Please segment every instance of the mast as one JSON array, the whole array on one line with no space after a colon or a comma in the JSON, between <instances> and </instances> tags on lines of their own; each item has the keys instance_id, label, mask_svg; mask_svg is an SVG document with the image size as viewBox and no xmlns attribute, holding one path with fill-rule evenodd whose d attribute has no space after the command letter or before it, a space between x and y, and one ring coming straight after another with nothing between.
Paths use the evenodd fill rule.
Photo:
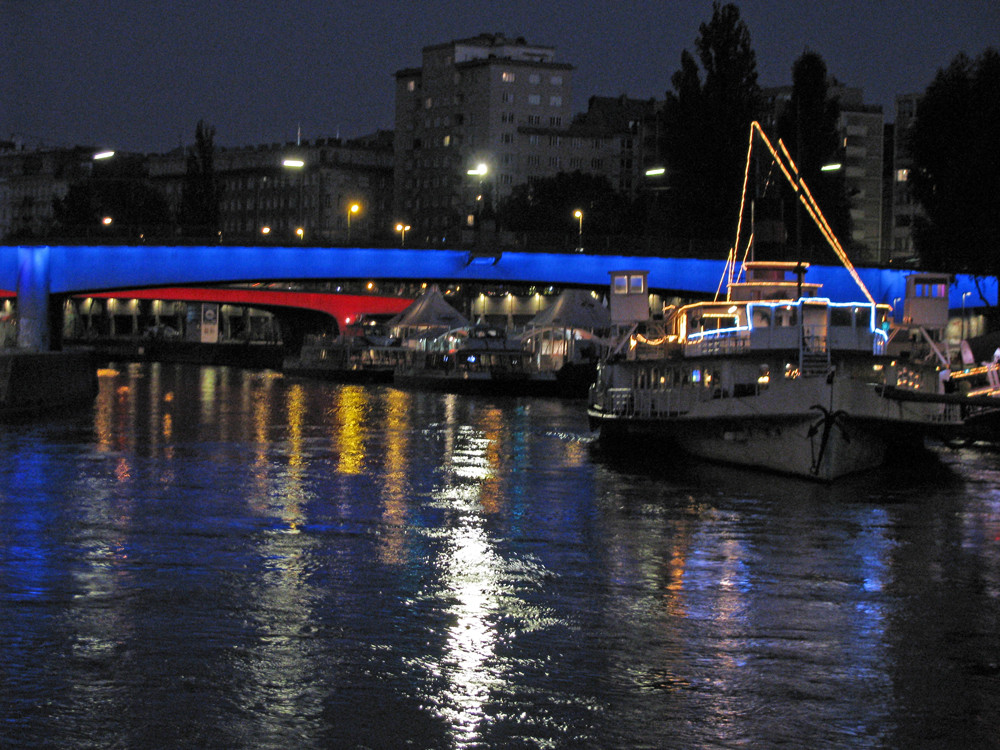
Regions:
<instances>
[{"instance_id":1,"label":"mast","mask_svg":"<svg viewBox=\"0 0 1000 750\"><path fill-rule=\"evenodd\" d=\"M728 284L732 284L735 271L735 254L738 250L743 213L745 207L750 165L755 135L759 136L806 211L836 255L869 302L875 305L875 301L829 225L783 142L779 139L777 149L773 146L758 121L752 121L750 129L750 142L748 147L736 240L727 262ZM751 201L751 235L747 245L747 253L751 252L753 240L753 201Z\"/></svg>"}]
</instances>

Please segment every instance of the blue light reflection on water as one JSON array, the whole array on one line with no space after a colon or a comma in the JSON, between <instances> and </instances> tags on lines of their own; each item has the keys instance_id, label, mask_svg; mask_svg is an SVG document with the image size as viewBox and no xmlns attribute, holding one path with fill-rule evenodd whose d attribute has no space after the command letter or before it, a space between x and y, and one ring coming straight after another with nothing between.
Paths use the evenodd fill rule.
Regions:
<instances>
[{"instance_id":1,"label":"blue light reflection on water","mask_svg":"<svg viewBox=\"0 0 1000 750\"><path fill-rule=\"evenodd\" d=\"M0 436L0 683L0 746L453 747L715 747L720 746L903 747L931 738L989 747L999 709L1000 463L987 453L945 453L941 465L921 472L861 478L830 488L731 470L682 465L656 451L620 460L593 444L578 402L477 399L291 380L269 372L135 364L103 378L94 410L45 425L12 425Z\"/></svg>"}]
</instances>

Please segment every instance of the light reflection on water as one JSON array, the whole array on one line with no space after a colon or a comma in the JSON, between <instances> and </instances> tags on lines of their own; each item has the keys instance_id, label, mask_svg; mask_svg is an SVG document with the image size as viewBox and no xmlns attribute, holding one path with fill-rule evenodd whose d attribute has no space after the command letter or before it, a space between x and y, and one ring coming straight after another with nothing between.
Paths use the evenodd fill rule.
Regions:
<instances>
[{"instance_id":1,"label":"light reflection on water","mask_svg":"<svg viewBox=\"0 0 1000 750\"><path fill-rule=\"evenodd\" d=\"M2 747L666 747L791 746L830 747L993 746L1000 703L1000 459L983 451L943 452L938 464L849 480L832 488L727 469L670 463L655 450L621 459L594 444L578 402L479 399L285 379L274 373L159 365L123 365L104 376L92 411L45 424L10 426L0 436L0 710Z\"/></svg>"}]
</instances>

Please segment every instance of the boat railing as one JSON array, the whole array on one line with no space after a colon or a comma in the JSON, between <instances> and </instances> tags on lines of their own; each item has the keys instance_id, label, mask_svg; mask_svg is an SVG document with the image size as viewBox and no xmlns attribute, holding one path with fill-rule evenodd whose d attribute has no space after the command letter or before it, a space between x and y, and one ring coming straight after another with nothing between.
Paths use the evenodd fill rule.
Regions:
<instances>
[{"instance_id":1,"label":"boat railing","mask_svg":"<svg viewBox=\"0 0 1000 750\"><path fill-rule=\"evenodd\" d=\"M678 414L686 410L690 403L693 393L684 394L669 390L660 391L626 388L608 388L604 393L602 406L605 412L622 417L651 418Z\"/></svg>"},{"instance_id":2,"label":"boat railing","mask_svg":"<svg viewBox=\"0 0 1000 750\"><path fill-rule=\"evenodd\" d=\"M711 356L735 354L747 351L751 348L750 329L741 327L694 334L688 336L685 352L685 356Z\"/></svg>"}]
</instances>

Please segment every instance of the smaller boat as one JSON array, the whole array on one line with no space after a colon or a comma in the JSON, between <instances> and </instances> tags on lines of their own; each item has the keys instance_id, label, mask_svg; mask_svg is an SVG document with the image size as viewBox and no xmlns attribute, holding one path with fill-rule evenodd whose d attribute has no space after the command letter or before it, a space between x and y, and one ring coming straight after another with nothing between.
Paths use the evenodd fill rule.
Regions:
<instances>
[{"instance_id":1,"label":"smaller boat","mask_svg":"<svg viewBox=\"0 0 1000 750\"><path fill-rule=\"evenodd\" d=\"M398 385L460 393L483 393L495 395L557 395L557 382L555 378L540 377L533 365L531 354L522 347L520 340L507 338L504 329L488 326L470 326L450 330L434 338L422 342L421 349L409 349L405 362L396 367L393 381Z\"/></svg>"},{"instance_id":2,"label":"smaller boat","mask_svg":"<svg viewBox=\"0 0 1000 750\"><path fill-rule=\"evenodd\" d=\"M281 369L286 375L309 377L347 383L392 383L395 368L405 359L405 352L400 348L399 341L391 336L383 316L362 315L355 324L348 326L340 335L324 334L310 334L305 336L299 354L284 358Z\"/></svg>"},{"instance_id":3,"label":"smaller boat","mask_svg":"<svg viewBox=\"0 0 1000 750\"><path fill-rule=\"evenodd\" d=\"M512 334L502 328L489 325L474 325L463 319L461 324L441 332L439 322L460 317L456 311L440 307L440 300L419 305L426 313L419 317L404 310L394 331L400 334L408 357L395 369L394 382L399 385L457 392L502 395L584 398L596 374L597 363L606 350L605 340L599 335L610 327L610 315L590 291L566 290L554 303L534 317L523 332ZM433 315L426 314L429 309L436 309Z\"/></svg>"}]
</instances>

